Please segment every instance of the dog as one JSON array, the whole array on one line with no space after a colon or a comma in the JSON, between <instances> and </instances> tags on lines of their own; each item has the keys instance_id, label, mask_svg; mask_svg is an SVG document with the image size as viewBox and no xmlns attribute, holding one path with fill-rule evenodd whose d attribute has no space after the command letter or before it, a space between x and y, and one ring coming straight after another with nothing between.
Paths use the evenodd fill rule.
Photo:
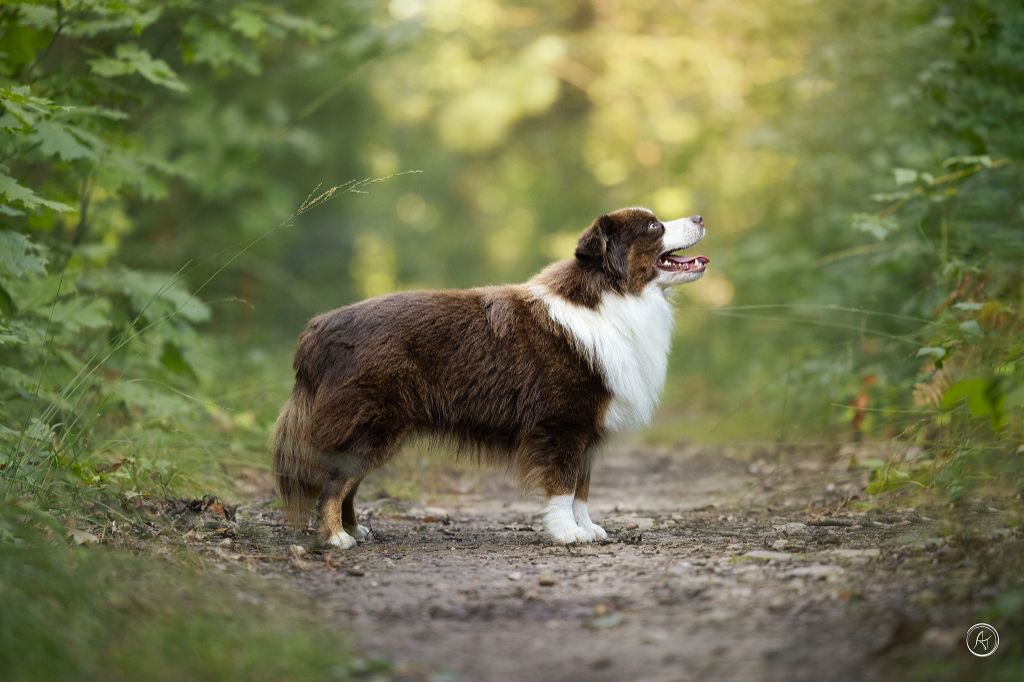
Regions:
<instances>
[{"instance_id":1,"label":"dog","mask_svg":"<svg viewBox=\"0 0 1024 682\"><path fill-rule=\"evenodd\" d=\"M412 291L375 297L313 317L300 336L294 358L295 386L277 421L272 443L274 472L290 525L302 526L317 512L323 541L348 549L368 534L358 522L353 499L364 476L387 461L410 436L436 436L479 458L509 465L524 484L545 492L544 529L556 544L575 544L607 539L606 531L590 519L587 502L595 449L608 435L649 424L665 381L674 318L667 289L701 278L710 260L703 255L679 255L705 236L704 220L698 215L663 223L647 208L624 208L599 217L580 235L573 258L553 263L525 283L460 290Z\"/></svg>"}]
</instances>

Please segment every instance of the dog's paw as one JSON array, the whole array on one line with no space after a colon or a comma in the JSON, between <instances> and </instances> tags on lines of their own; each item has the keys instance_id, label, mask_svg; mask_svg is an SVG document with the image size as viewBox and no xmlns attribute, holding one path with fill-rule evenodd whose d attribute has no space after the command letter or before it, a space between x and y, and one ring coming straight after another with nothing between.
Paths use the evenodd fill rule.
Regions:
<instances>
[{"instance_id":1,"label":"dog's paw","mask_svg":"<svg viewBox=\"0 0 1024 682\"><path fill-rule=\"evenodd\" d=\"M582 528L573 523L557 523L553 524L548 524L545 528L548 534L556 543L564 545L588 543L594 541L594 536L589 534Z\"/></svg>"},{"instance_id":2,"label":"dog's paw","mask_svg":"<svg viewBox=\"0 0 1024 682\"><path fill-rule=\"evenodd\" d=\"M544 514L544 527L549 536L557 543L563 545L592 542L595 538L581 526L574 517L573 506L573 495L568 495L553 496L548 499Z\"/></svg>"},{"instance_id":3,"label":"dog's paw","mask_svg":"<svg viewBox=\"0 0 1024 682\"><path fill-rule=\"evenodd\" d=\"M356 538L350 535L346 532L342 531L331 536L328 540L328 544L343 549L347 549L353 547L357 544Z\"/></svg>"},{"instance_id":4,"label":"dog's paw","mask_svg":"<svg viewBox=\"0 0 1024 682\"><path fill-rule=\"evenodd\" d=\"M581 528L588 537L587 541L602 540L606 540L608 536L605 530L601 527L593 523L590 517L586 501L578 499L573 500L573 513L576 524Z\"/></svg>"},{"instance_id":5,"label":"dog's paw","mask_svg":"<svg viewBox=\"0 0 1024 682\"><path fill-rule=\"evenodd\" d=\"M370 532L368 528L360 524L356 524L355 526L348 526L344 527L345 532L357 540L364 540Z\"/></svg>"},{"instance_id":6,"label":"dog's paw","mask_svg":"<svg viewBox=\"0 0 1024 682\"><path fill-rule=\"evenodd\" d=\"M587 524L579 524L579 529L583 538L584 538L583 542L592 542L596 539L597 535L592 526L588 526Z\"/></svg>"}]
</instances>

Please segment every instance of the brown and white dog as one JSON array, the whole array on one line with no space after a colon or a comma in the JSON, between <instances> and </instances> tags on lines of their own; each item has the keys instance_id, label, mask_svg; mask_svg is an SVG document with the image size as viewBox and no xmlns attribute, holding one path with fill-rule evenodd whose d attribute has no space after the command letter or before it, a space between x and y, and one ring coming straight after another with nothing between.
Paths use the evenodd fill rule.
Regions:
<instances>
[{"instance_id":1,"label":"brown and white dog","mask_svg":"<svg viewBox=\"0 0 1024 682\"><path fill-rule=\"evenodd\" d=\"M600 217L580 235L574 258L554 263L524 284L457 290L405 292L373 298L316 316L302 333L294 359L296 384L278 419L273 444L274 469L290 523L302 525L316 509L325 541L347 549L368 532L357 521L353 500L362 478L389 459L410 435L439 436L484 459L496 460L513 468L525 484L539 487L547 496L544 527L557 544L584 543L608 537L590 518L586 504L595 447L609 434L644 425L650 422L664 384L673 320L665 289L701 278L709 258L674 253L692 246L706 234L700 215L663 223L648 209L628 207Z\"/></svg>"}]
</instances>

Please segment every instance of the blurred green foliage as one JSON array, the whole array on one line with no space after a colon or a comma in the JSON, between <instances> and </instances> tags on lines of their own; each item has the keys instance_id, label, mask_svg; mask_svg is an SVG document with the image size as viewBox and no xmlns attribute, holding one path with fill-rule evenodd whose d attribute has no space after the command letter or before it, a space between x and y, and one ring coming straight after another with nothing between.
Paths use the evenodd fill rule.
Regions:
<instances>
[{"instance_id":1,"label":"blurred green foliage","mask_svg":"<svg viewBox=\"0 0 1024 682\"><path fill-rule=\"evenodd\" d=\"M4 606L0 611L0 664L5 680L216 680L349 679L384 669L379 663L351 659L351 641L317 621L313 604L297 602L293 594L282 600L266 583L229 569L227 573L201 572L184 557L167 556L160 558L139 556L100 547L75 547L52 541L66 532L59 520L28 507L0 507L0 593Z\"/></svg>"},{"instance_id":2,"label":"blurred green foliage","mask_svg":"<svg viewBox=\"0 0 1024 682\"><path fill-rule=\"evenodd\" d=\"M912 481L959 496L975 483L998 480L1021 488L1022 338L1021 142L1024 12L1011 0L874 0L857 5L791 0L775 3L576 2L559 4L393 0L389 3L60 1L6 3L0 9L0 245L0 378L4 482L21 492L108 487L117 476L128 493L145 480L171 486L195 473L190 457L215 461L225 432L251 461L262 457L257 441L287 390L289 345L308 315L364 297L400 288L475 285L523 279L550 260L570 255L575 236L598 212L644 203L666 218L700 211L709 224L710 274L680 292L676 350L655 437L771 442L864 440L894 445L868 489L879 493ZM251 367L269 386L236 411L225 403ZM335 183L345 198L298 217L295 207Z\"/></svg>"},{"instance_id":3,"label":"blurred green foliage","mask_svg":"<svg viewBox=\"0 0 1024 682\"><path fill-rule=\"evenodd\" d=\"M146 560L67 549L62 525L118 517L133 497L216 487L265 461L264 436L288 390L291 343L308 316L360 298L402 288L482 285L523 279L553 259L570 256L577 232L601 211L644 203L666 218L700 212L709 224L710 273L679 292L675 350L666 395L651 438L789 443L855 444L856 464L873 469L867 492L927 489L953 499L975 492L1017 494L1024 488L1024 323L1024 181L1024 10L1018 0L780 0L776 2L404 0L346 3L171 0L48 0L0 3L0 499L0 641L21 655L0 660L15 677L133 678L323 676L334 671L330 644L270 597L273 619L204 588L193 618L159 583L193 579L179 567L165 577ZM137 630L130 610L152 613L155 630ZM189 642L188 656L165 644Z\"/></svg>"}]
</instances>

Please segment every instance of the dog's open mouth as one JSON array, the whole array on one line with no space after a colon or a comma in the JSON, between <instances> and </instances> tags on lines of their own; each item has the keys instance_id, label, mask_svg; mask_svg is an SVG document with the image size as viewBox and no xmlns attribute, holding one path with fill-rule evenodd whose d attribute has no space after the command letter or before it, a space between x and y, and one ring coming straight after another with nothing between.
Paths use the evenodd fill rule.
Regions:
<instances>
[{"instance_id":1,"label":"dog's open mouth","mask_svg":"<svg viewBox=\"0 0 1024 682\"><path fill-rule=\"evenodd\" d=\"M660 270L671 272L703 272L710 261L710 259L703 255L689 256L684 256L673 252L683 250L681 249L675 249L664 252L658 257L657 266Z\"/></svg>"}]
</instances>

